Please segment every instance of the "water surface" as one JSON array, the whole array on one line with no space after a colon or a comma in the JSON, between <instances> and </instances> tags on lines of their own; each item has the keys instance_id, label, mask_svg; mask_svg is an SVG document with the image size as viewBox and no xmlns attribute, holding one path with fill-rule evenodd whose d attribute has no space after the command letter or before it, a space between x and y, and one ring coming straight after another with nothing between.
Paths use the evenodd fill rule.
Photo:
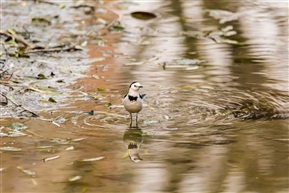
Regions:
<instances>
[{"instance_id":1,"label":"water surface","mask_svg":"<svg viewBox=\"0 0 289 193\"><path fill-rule=\"evenodd\" d=\"M106 59L92 64L86 78L80 79L74 87L97 98L79 97L77 91L67 107L42 113L46 118L53 118L53 122L38 119L18 120L29 127L29 135L15 138L1 138L1 146L22 148L21 151L2 151L2 192L5 192L192 192L288 192L288 46L287 42L288 30L288 3L282 2L273 3L260 1L173 1L129 2L113 2L109 4L119 16L120 25L124 27L124 31L115 33L107 47L89 45L88 55L93 58L98 57L100 53ZM136 80L144 85L142 92L147 94L146 105L140 114L139 128L129 128L129 115L121 106L121 98L127 91L129 83ZM141 10L157 14L156 18L148 20L140 20L132 17L130 13ZM4 126L10 125L11 120L4 120ZM93 110L94 114L84 113Z\"/></svg>"}]
</instances>

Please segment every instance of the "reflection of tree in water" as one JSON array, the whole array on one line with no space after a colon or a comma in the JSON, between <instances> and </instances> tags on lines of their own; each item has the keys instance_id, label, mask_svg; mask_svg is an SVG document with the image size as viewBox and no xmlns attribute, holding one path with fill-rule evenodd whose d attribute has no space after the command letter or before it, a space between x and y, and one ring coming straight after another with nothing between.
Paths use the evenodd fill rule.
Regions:
<instances>
[{"instance_id":1,"label":"reflection of tree in water","mask_svg":"<svg viewBox=\"0 0 289 193\"><path fill-rule=\"evenodd\" d=\"M284 119L288 118L288 88L284 88L284 84L289 82L283 78L288 78L288 51L282 43L284 32L288 30L288 24L283 21L286 16L283 9L275 5L265 4L254 4L249 1L176 1L172 0L163 7L173 19L166 23L162 20L157 20L141 28L151 28L155 30L164 31L166 38L165 42L162 34L142 36L155 43L135 47L131 55L140 60L145 60L148 53L158 58L161 62L165 61L168 67L165 72L158 72L158 79L166 81L157 83L147 78L147 72L152 72L151 65L134 66L133 71L142 71L146 73L138 73L138 80L146 83L150 82L154 85L171 87L164 91L154 90L157 94L150 92L151 98L155 97L154 102L164 103L166 107L162 108L158 104L156 111L169 111L176 127L186 127L177 132L172 132L174 136L167 138L166 152L154 155L163 161L163 165L166 170L167 177L166 190L172 192L191 192L198 191L211 192L252 191L271 192L289 189L284 186L284 181L288 176L285 154L289 154L286 143L282 143L284 136L288 136L288 125ZM173 66L178 57L206 61L193 71L187 71L183 69L169 70L169 65ZM185 122L191 122L191 118L199 117L195 112L200 108L200 114L208 114L208 119L212 121L206 125L204 119L196 120L191 126ZM216 114L224 117L221 124L217 126ZM174 28L176 33L185 32L178 38L172 33ZM196 123L205 124L199 128L192 125ZM155 142L154 147L161 152L163 147L158 147ZM275 180L281 181L276 187ZM165 96L167 90L169 96ZM174 110L175 114L170 113Z\"/></svg>"}]
</instances>

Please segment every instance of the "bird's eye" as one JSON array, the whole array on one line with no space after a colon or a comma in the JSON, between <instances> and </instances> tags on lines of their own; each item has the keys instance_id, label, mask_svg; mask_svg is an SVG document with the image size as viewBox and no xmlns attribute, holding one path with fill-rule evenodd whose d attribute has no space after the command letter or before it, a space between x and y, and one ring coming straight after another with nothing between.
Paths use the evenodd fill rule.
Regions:
<instances>
[{"instance_id":1,"label":"bird's eye","mask_svg":"<svg viewBox=\"0 0 289 193\"><path fill-rule=\"evenodd\" d=\"M133 86L136 87L136 85Z\"/></svg>"}]
</instances>

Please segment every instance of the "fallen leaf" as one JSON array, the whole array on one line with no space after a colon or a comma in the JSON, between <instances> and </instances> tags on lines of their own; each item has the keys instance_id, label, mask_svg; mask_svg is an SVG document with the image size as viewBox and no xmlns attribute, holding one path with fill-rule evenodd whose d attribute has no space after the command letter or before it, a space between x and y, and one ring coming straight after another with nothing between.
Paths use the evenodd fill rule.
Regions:
<instances>
[{"instance_id":1,"label":"fallen leaf","mask_svg":"<svg viewBox=\"0 0 289 193\"><path fill-rule=\"evenodd\" d=\"M123 31L124 29L124 28L120 23L119 21L118 23L114 23L109 29L111 31Z\"/></svg>"},{"instance_id":2,"label":"fallen leaf","mask_svg":"<svg viewBox=\"0 0 289 193\"><path fill-rule=\"evenodd\" d=\"M106 103L105 106L109 108L112 106L112 103L108 102L110 103Z\"/></svg>"},{"instance_id":3,"label":"fallen leaf","mask_svg":"<svg viewBox=\"0 0 289 193\"><path fill-rule=\"evenodd\" d=\"M106 91L106 89L104 88L97 88L97 90L101 92Z\"/></svg>"},{"instance_id":4,"label":"fallen leaf","mask_svg":"<svg viewBox=\"0 0 289 193\"><path fill-rule=\"evenodd\" d=\"M5 38L5 42L4 40L5 44L13 45L17 45L17 44L14 39L13 39L9 37L6 39Z\"/></svg>"},{"instance_id":5,"label":"fallen leaf","mask_svg":"<svg viewBox=\"0 0 289 193\"><path fill-rule=\"evenodd\" d=\"M51 96L48 100L48 101L53 103L57 103Z\"/></svg>"},{"instance_id":6,"label":"fallen leaf","mask_svg":"<svg viewBox=\"0 0 289 193\"><path fill-rule=\"evenodd\" d=\"M61 9L63 9L67 6L64 4L63 4L59 5L60 10Z\"/></svg>"},{"instance_id":7,"label":"fallen leaf","mask_svg":"<svg viewBox=\"0 0 289 193\"><path fill-rule=\"evenodd\" d=\"M153 13L142 11L139 11L131 13L131 16L137 19L144 20L148 20L156 18L157 16Z\"/></svg>"},{"instance_id":8,"label":"fallen leaf","mask_svg":"<svg viewBox=\"0 0 289 193\"><path fill-rule=\"evenodd\" d=\"M41 73L37 75L37 78L40 79L47 79L45 75Z\"/></svg>"},{"instance_id":9,"label":"fallen leaf","mask_svg":"<svg viewBox=\"0 0 289 193\"><path fill-rule=\"evenodd\" d=\"M44 18L36 17L34 18L32 18L32 24L42 26L52 25L50 24L52 23L48 20Z\"/></svg>"},{"instance_id":10,"label":"fallen leaf","mask_svg":"<svg viewBox=\"0 0 289 193\"><path fill-rule=\"evenodd\" d=\"M16 34L16 32L12 29L8 29L7 31L11 34L15 36Z\"/></svg>"}]
</instances>

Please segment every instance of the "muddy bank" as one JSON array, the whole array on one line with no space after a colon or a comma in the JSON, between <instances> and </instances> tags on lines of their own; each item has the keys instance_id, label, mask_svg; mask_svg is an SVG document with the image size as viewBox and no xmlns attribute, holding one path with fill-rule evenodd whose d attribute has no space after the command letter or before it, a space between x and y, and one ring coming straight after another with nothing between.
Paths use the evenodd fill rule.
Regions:
<instances>
[{"instance_id":1,"label":"muddy bank","mask_svg":"<svg viewBox=\"0 0 289 193\"><path fill-rule=\"evenodd\" d=\"M1 54L1 117L35 117L43 112L48 112L54 109L67 106L72 103L77 98L84 98L89 97L79 85L72 87L79 78L90 77L92 78L85 79L83 84L86 89L97 93L97 89L105 88L104 84L99 83L106 77L100 73L105 71L105 65L96 69L90 69L97 62L101 60L102 64L109 63L111 59L106 59L113 56L111 46L117 35L113 34L119 30L114 30L114 26L118 18L118 16L109 10L104 3L67 3L51 3L44 1L29 2L23 1L19 2L8 2L2 3ZM97 80L92 87L91 80ZM111 2L109 6L114 6ZM88 88L88 84L93 88ZM93 72L88 75L87 72ZM17 19L21 16L21 20Z\"/></svg>"},{"instance_id":2,"label":"muddy bank","mask_svg":"<svg viewBox=\"0 0 289 193\"><path fill-rule=\"evenodd\" d=\"M64 171L66 166L84 168L92 163L105 159L119 159L126 150L124 146L119 146L122 137L120 133L102 129L109 128L109 124L105 126L101 125L102 120L111 124L119 119L126 120L125 116L110 114L109 107L112 102L107 98L108 92L114 92L115 87L110 86L110 78L115 78L111 69L115 68L113 45L119 37L122 29L117 21L119 16L110 10L114 6L114 2L76 2L23 1L15 2L8 1L1 4L2 23L1 32L1 68L0 72L1 84L1 105L0 109L1 123L1 189L5 192L23 192L64 191L71 191L69 183L74 183L82 179L90 183L81 173L75 174ZM106 164L101 167L106 167L108 179L115 170L112 164ZM109 137L117 141L108 145L100 141ZM112 154L106 154L112 145L120 148ZM104 147L94 147L94 138L98 138L99 143ZM87 186L80 185L79 189L86 193ZM107 179L102 177L98 183L107 183ZM93 117L93 112L98 110L98 115ZM96 170L93 175L101 175ZM16 179L12 181L8 179Z\"/></svg>"}]
</instances>

